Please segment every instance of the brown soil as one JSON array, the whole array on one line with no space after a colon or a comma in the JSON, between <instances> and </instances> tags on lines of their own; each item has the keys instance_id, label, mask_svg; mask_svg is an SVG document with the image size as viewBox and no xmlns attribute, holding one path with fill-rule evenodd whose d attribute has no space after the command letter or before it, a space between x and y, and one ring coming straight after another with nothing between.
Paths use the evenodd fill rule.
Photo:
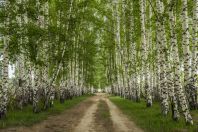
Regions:
<instances>
[{"instance_id":1,"label":"brown soil","mask_svg":"<svg viewBox=\"0 0 198 132\"><path fill-rule=\"evenodd\" d=\"M92 98L92 100L94 103L91 107L87 108L86 112L85 112L83 117L82 117L80 122L74 130L74 132L92 132L96 131L94 129L94 115L97 109L97 105L99 101L98 96L94 97L96 98Z\"/></svg>"},{"instance_id":2,"label":"brown soil","mask_svg":"<svg viewBox=\"0 0 198 132\"><path fill-rule=\"evenodd\" d=\"M106 94L102 94L100 93L95 96L91 97L72 108L68 110L67 110L61 114L56 116L51 116L46 120L40 123L34 125L30 127L24 127L26 126L11 128L0 130L0 132L141 132L143 131L139 128L131 121L124 115L122 113L113 103L109 101ZM106 114L111 114L104 117L100 117L103 111ZM98 107L101 101L102 99L102 109Z\"/></svg>"}]
</instances>

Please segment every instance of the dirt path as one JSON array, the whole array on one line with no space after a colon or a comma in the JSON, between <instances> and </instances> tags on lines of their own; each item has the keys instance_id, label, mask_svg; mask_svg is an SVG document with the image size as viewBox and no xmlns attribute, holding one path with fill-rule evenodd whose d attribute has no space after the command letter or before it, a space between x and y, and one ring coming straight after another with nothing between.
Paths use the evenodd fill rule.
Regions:
<instances>
[{"instance_id":1,"label":"dirt path","mask_svg":"<svg viewBox=\"0 0 198 132\"><path fill-rule=\"evenodd\" d=\"M94 115L97 109L97 107L99 100L98 98L95 98L93 99L94 103L91 107L88 108L83 117L78 125L74 130L74 132L94 132Z\"/></svg>"},{"instance_id":2,"label":"dirt path","mask_svg":"<svg viewBox=\"0 0 198 132\"><path fill-rule=\"evenodd\" d=\"M114 130L108 130L108 131L115 132L142 132L142 130L135 125L132 121L129 121L127 117L121 113L121 112L113 103L109 101L106 94L97 94L97 96L90 97L90 98L82 102L76 106L68 110L57 116L51 116L46 120L40 123L34 125L30 127L19 127L0 130L0 132L101 132L101 131L98 130L106 130L106 128L98 128L100 127L104 127L104 125L98 125L97 118L96 114L99 102L102 100L107 104L106 106L108 111L109 108L110 116L110 120L114 123L110 123L105 126L110 128ZM102 131L102 132L106 132L106 131Z\"/></svg>"},{"instance_id":3,"label":"dirt path","mask_svg":"<svg viewBox=\"0 0 198 132\"><path fill-rule=\"evenodd\" d=\"M131 121L124 115L122 113L109 99L105 99L105 100L108 105L110 112L112 121L113 121L114 128L116 131L114 132L143 132L143 130L142 130L135 125L134 122Z\"/></svg>"}]
</instances>

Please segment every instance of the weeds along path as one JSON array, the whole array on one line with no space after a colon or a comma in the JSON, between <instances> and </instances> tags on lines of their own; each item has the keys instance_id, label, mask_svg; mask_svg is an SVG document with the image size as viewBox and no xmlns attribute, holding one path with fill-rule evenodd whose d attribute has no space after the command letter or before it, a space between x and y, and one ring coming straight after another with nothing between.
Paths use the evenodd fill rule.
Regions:
<instances>
[{"instance_id":1,"label":"weeds along path","mask_svg":"<svg viewBox=\"0 0 198 132\"><path fill-rule=\"evenodd\" d=\"M112 102L108 99L106 94L105 94L100 93L95 96L91 97L72 108L68 110L67 110L61 114L56 116L50 116L49 118L42 122L34 125L30 127L24 127L26 126L21 127L11 128L0 130L2 132L141 132L143 131L139 128L131 121L124 115L122 113Z\"/></svg>"},{"instance_id":2,"label":"weeds along path","mask_svg":"<svg viewBox=\"0 0 198 132\"><path fill-rule=\"evenodd\" d=\"M0 132L73 132L74 128L78 125L81 119L82 117L83 119L84 114L90 106L92 106L94 102L91 100L95 100L96 96L92 97L91 97L75 106L72 108L65 111L59 115L53 116L48 117L48 118L40 123L38 123L32 126L28 127L22 126L23 127L10 128L2 130L0 130Z\"/></svg>"}]
</instances>

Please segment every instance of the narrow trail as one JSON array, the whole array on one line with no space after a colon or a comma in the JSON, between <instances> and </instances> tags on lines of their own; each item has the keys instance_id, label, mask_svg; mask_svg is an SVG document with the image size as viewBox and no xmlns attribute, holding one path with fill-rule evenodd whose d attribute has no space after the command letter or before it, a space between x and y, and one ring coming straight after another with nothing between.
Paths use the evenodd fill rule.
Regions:
<instances>
[{"instance_id":1,"label":"narrow trail","mask_svg":"<svg viewBox=\"0 0 198 132\"><path fill-rule=\"evenodd\" d=\"M111 117L110 117L113 123L112 130L104 131L107 132L143 132L143 130L142 130L138 127L124 115L122 113L112 102L108 99L106 94L104 94L100 93L95 96L91 97L72 108L68 110L67 110L61 114L56 116L51 116L47 119L40 123L38 123L30 127L24 127L26 126L11 128L0 130L0 132L102 132L97 130L105 130L105 128L102 128L98 129L98 127L104 127L101 125L96 125L97 120L95 115L98 107L99 101L102 100L107 104Z\"/></svg>"},{"instance_id":2,"label":"narrow trail","mask_svg":"<svg viewBox=\"0 0 198 132\"><path fill-rule=\"evenodd\" d=\"M124 115L122 113L109 99L105 99L106 103L107 102L110 112L112 121L113 121L114 128L116 131L114 132L143 132L143 130L142 130L136 126L134 122L131 121Z\"/></svg>"},{"instance_id":3,"label":"narrow trail","mask_svg":"<svg viewBox=\"0 0 198 132\"><path fill-rule=\"evenodd\" d=\"M78 125L74 130L74 132L94 132L94 115L97 109L97 107L99 100L98 98L94 99L93 98L94 104L92 106L88 108L83 117Z\"/></svg>"}]
</instances>

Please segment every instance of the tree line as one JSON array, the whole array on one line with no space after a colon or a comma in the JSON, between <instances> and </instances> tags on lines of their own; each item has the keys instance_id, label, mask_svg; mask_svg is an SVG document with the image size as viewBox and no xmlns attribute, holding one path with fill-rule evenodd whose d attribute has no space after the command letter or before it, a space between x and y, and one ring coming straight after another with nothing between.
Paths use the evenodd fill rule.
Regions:
<instances>
[{"instance_id":1,"label":"tree line","mask_svg":"<svg viewBox=\"0 0 198 132\"><path fill-rule=\"evenodd\" d=\"M193 124L193 120L189 111L197 109L198 98L197 83L198 50L197 35L198 13L198 0L169 0L165 1L159 0L142 0L134 1L126 0L124 1L116 0L112 2L112 17L113 21L108 20L109 28L113 33L111 36L108 32L105 34L109 34L109 40L105 40L107 41L105 50L108 55L107 67L106 68L109 85L107 91L135 101L139 102L142 97L146 100L146 106L151 107L154 100L160 101L162 115L167 116L169 112L172 112L172 116L173 120L179 120L180 112L182 112L185 118L186 124Z\"/></svg>"},{"instance_id":2,"label":"tree line","mask_svg":"<svg viewBox=\"0 0 198 132\"><path fill-rule=\"evenodd\" d=\"M93 24L89 22L90 17L94 17L91 5L95 2L88 3L86 1L66 0L68 1L62 0L58 1L54 0L3 0L1 4L0 14L1 24L0 32L2 36L1 41L2 72L0 92L0 118L5 117L8 110L13 108L22 109L27 105L32 104L33 112L37 113L43 110L46 110L52 106L55 99L59 99L62 104L65 99L71 99L76 96L80 96L84 94L91 93L93 85L94 70L93 70L97 48L95 41L96 35ZM14 63L15 70L13 78L9 78L9 73L8 66ZM89 19L86 15L90 15Z\"/></svg>"}]
</instances>

